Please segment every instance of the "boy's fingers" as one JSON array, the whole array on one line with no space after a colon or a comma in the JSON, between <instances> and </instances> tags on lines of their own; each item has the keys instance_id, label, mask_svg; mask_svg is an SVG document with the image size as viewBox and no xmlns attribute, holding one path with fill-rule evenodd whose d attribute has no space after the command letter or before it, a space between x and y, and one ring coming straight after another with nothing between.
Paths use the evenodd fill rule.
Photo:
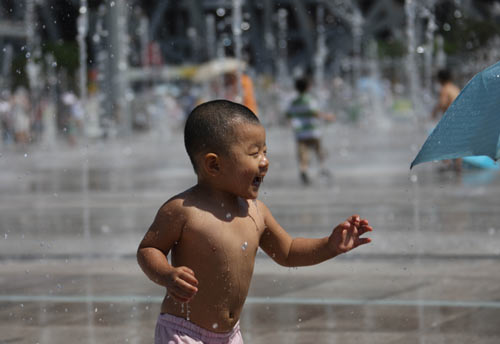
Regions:
<instances>
[{"instance_id":1,"label":"boy's fingers","mask_svg":"<svg viewBox=\"0 0 500 344\"><path fill-rule=\"evenodd\" d=\"M190 298L182 296L178 294L173 292L169 292L169 295L175 299L176 301L184 303L190 301Z\"/></svg>"},{"instance_id":2,"label":"boy's fingers","mask_svg":"<svg viewBox=\"0 0 500 344\"><path fill-rule=\"evenodd\" d=\"M360 220L360 219L359 215L355 214L351 216L348 220L348 221L353 222L359 222Z\"/></svg>"},{"instance_id":3,"label":"boy's fingers","mask_svg":"<svg viewBox=\"0 0 500 344\"><path fill-rule=\"evenodd\" d=\"M367 232L369 232L373 230L374 229L370 226L361 226L358 230L358 235L361 235Z\"/></svg>"},{"instance_id":4,"label":"boy's fingers","mask_svg":"<svg viewBox=\"0 0 500 344\"><path fill-rule=\"evenodd\" d=\"M345 242L347 238L347 233L348 233L346 229L342 230L342 242Z\"/></svg>"},{"instance_id":5,"label":"boy's fingers","mask_svg":"<svg viewBox=\"0 0 500 344\"><path fill-rule=\"evenodd\" d=\"M185 273L181 273L178 277L190 284L194 286L197 286L198 284L198 282L194 275L194 274Z\"/></svg>"},{"instance_id":6,"label":"boy's fingers","mask_svg":"<svg viewBox=\"0 0 500 344\"><path fill-rule=\"evenodd\" d=\"M183 279L179 278L177 280L177 286L183 291L190 294L195 294L198 290L193 284Z\"/></svg>"},{"instance_id":7,"label":"boy's fingers","mask_svg":"<svg viewBox=\"0 0 500 344\"><path fill-rule=\"evenodd\" d=\"M179 267L179 270L183 270L182 271L187 273L193 276L195 275L194 272L194 271L187 267L183 266Z\"/></svg>"},{"instance_id":8,"label":"boy's fingers","mask_svg":"<svg viewBox=\"0 0 500 344\"><path fill-rule=\"evenodd\" d=\"M369 238L359 238L359 242L358 240L357 246L358 246L370 243L371 241L371 239Z\"/></svg>"},{"instance_id":9,"label":"boy's fingers","mask_svg":"<svg viewBox=\"0 0 500 344\"><path fill-rule=\"evenodd\" d=\"M188 301L196 294L194 293L189 293L184 290L183 290L180 288L173 288L175 289L168 290L168 294L177 299L177 300L181 300L184 302Z\"/></svg>"}]
</instances>

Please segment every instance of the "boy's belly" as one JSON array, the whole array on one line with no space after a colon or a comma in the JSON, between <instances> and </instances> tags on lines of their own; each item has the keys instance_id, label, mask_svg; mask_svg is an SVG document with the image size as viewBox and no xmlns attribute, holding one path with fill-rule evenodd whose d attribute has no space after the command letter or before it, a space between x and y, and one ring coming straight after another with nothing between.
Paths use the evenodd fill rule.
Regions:
<instances>
[{"instance_id":1,"label":"boy's belly","mask_svg":"<svg viewBox=\"0 0 500 344\"><path fill-rule=\"evenodd\" d=\"M175 304L170 299L165 299L162 305L162 313L167 313L184 318L203 328L213 332L228 332L232 330L238 321L243 307L244 302L240 303L237 305L225 305L222 303L218 305L214 304L205 304L198 302L192 301L183 305Z\"/></svg>"},{"instance_id":2,"label":"boy's belly","mask_svg":"<svg viewBox=\"0 0 500 344\"><path fill-rule=\"evenodd\" d=\"M251 254L249 256L230 259L228 263L219 265L217 269L204 269L203 266L207 267L207 261L202 262L200 267L190 266L193 270L198 281L198 292L192 300L188 303L182 304L174 300L170 296L165 298L162 305L161 313L167 313L187 319L201 327L214 332L227 332L231 330L239 319L245 301L247 296L253 271L255 255ZM217 264L221 262L213 261L209 263Z\"/></svg>"}]
</instances>

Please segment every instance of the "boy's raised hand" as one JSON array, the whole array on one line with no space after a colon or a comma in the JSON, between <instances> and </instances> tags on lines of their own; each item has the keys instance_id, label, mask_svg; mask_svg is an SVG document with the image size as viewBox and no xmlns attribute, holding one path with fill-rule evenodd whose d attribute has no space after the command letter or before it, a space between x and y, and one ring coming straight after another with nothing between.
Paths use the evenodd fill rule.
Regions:
<instances>
[{"instance_id":1,"label":"boy's raised hand","mask_svg":"<svg viewBox=\"0 0 500 344\"><path fill-rule=\"evenodd\" d=\"M166 286L168 294L176 300L183 303L188 302L194 297L198 290L197 286L198 282L195 276L193 271L187 267L182 266L174 268L168 279L167 285Z\"/></svg>"},{"instance_id":2,"label":"boy's raised hand","mask_svg":"<svg viewBox=\"0 0 500 344\"><path fill-rule=\"evenodd\" d=\"M360 219L359 215L353 215L341 224L334 228L329 238L328 243L330 247L337 255L340 254L345 253L357 247L371 242L371 239L367 238L360 238L360 236L373 230L371 226L369 226L368 221L364 219Z\"/></svg>"}]
</instances>

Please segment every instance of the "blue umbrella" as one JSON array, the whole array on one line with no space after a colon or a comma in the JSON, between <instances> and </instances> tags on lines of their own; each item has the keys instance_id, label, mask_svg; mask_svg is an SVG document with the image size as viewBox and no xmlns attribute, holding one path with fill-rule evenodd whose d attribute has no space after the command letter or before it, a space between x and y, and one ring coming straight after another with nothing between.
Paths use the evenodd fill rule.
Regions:
<instances>
[{"instance_id":1,"label":"blue umbrella","mask_svg":"<svg viewBox=\"0 0 500 344\"><path fill-rule=\"evenodd\" d=\"M411 168L416 165L423 162L472 156L486 156L496 160L500 158L500 61L474 76L468 83L449 107L435 128L429 136L414 160L411 164Z\"/></svg>"}]
</instances>

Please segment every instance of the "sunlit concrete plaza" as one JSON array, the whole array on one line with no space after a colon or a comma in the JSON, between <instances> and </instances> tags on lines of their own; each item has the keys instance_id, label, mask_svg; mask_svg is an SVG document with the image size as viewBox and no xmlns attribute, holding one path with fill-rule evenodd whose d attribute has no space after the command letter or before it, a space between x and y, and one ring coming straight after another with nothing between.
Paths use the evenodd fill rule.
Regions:
<instances>
[{"instance_id":1,"label":"sunlit concrete plaza","mask_svg":"<svg viewBox=\"0 0 500 344\"><path fill-rule=\"evenodd\" d=\"M282 226L293 236L317 237L327 235L334 226L355 212L368 219L374 228L371 244L314 267L291 269L281 267L259 251L253 282L240 322L246 343L470 343L500 343L500 175L498 171L465 169L459 177L453 172L438 172L438 163L425 163L409 171L409 165L427 134L410 119L379 126L334 123L324 128L324 143L329 152L328 164L334 175L332 183L316 177L308 188L299 182L292 132L287 127L269 127L267 137L271 166L259 196L269 207ZM148 134L50 150L43 146L3 149L0 161L0 343L152 343L155 324L164 290L147 279L136 263L134 251L160 205L171 196L194 184L195 178L184 148L180 129L165 135Z\"/></svg>"},{"instance_id":2,"label":"sunlit concrete plaza","mask_svg":"<svg viewBox=\"0 0 500 344\"><path fill-rule=\"evenodd\" d=\"M317 266L294 268L281 267L259 249L253 279L240 321L245 344L499 344L500 336L500 168L473 168L465 164L461 173L445 169L442 160L409 166L441 117L448 123L440 127L432 148L444 159L464 153L492 154L498 120L500 67L488 68L500 60L500 1L430 0L217 0L176 1L4 0L0 2L0 344L151 344L165 289L148 280L136 261L136 250L161 204L197 182L184 147L183 122L194 106L206 100L225 99L242 103L257 113L266 129L270 168L258 195L281 225L294 237L324 237L354 213L370 221L372 242ZM290 124L303 134L312 128L321 131L332 179L326 179L313 158L309 186L301 183L294 136ZM314 121L310 117L321 117L332 121ZM461 97L463 88L474 94ZM287 111L295 98L294 111Z\"/></svg>"}]
</instances>

